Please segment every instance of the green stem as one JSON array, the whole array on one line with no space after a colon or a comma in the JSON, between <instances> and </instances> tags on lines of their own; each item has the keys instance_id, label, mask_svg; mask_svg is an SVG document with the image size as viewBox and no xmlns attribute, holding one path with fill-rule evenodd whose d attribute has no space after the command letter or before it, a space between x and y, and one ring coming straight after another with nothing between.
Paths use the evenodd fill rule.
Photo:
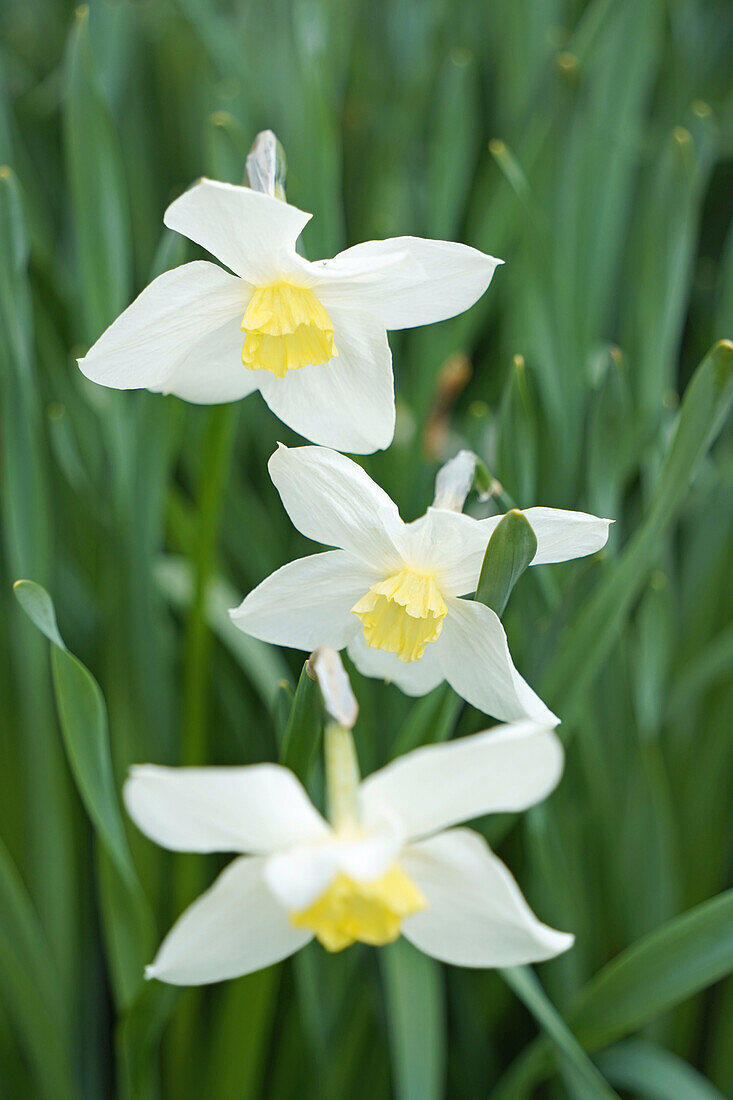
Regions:
<instances>
[{"instance_id":1,"label":"green stem","mask_svg":"<svg viewBox=\"0 0 733 1100\"><path fill-rule=\"evenodd\" d=\"M196 529L193 555L194 575L194 592L187 616L184 655L183 700L181 746L181 764L196 765L206 762L207 716L210 688L210 662L212 635L206 620L206 602L209 585L214 573L221 513L234 437L237 405L212 406L208 411L198 489Z\"/></svg>"},{"instance_id":2,"label":"green stem","mask_svg":"<svg viewBox=\"0 0 733 1100\"><path fill-rule=\"evenodd\" d=\"M198 479L193 549L194 589L186 620L185 629L180 762L184 765L200 765L206 763L208 718L211 680L210 671L213 636L207 622L206 603L209 586L215 570L221 513L234 438L237 405L212 406L207 412L202 455ZM168 1033L167 1068L172 1084L172 1094L178 1096L192 1095L190 1051L194 1033L196 1014L199 1009L196 996L190 994L177 1005ZM205 870L200 856L180 855L177 861L174 883L175 913L180 913L202 889Z\"/></svg>"},{"instance_id":3,"label":"green stem","mask_svg":"<svg viewBox=\"0 0 733 1100\"><path fill-rule=\"evenodd\" d=\"M324 730L324 756L327 790L328 813L331 823L336 830L348 828L357 824L358 820L357 792L360 780L358 763L352 731L334 723L329 723Z\"/></svg>"}]
</instances>

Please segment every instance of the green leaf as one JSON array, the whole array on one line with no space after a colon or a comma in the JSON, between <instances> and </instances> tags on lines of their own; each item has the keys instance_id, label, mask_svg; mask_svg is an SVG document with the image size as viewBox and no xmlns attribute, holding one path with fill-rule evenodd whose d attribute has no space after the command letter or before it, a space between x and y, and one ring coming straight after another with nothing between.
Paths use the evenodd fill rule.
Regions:
<instances>
[{"instance_id":1,"label":"green leaf","mask_svg":"<svg viewBox=\"0 0 733 1100\"><path fill-rule=\"evenodd\" d=\"M733 971L733 890L729 890L677 917L640 939L605 966L579 993L567 1014L567 1022L585 1051L597 1050L644 1026L687 998L703 990ZM539 1040L527 1048L505 1074L495 1092L496 1100L524 1095L552 1072L547 1041Z\"/></svg>"},{"instance_id":2,"label":"green leaf","mask_svg":"<svg viewBox=\"0 0 733 1100\"><path fill-rule=\"evenodd\" d=\"M503 613L513 588L536 554L537 548L536 537L527 519L520 511L513 509L504 516L492 534L486 550L478 583L475 599L493 609L500 618Z\"/></svg>"},{"instance_id":3,"label":"green leaf","mask_svg":"<svg viewBox=\"0 0 733 1100\"><path fill-rule=\"evenodd\" d=\"M496 472L503 486L515 500L526 506L535 499L535 491L537 476L537 421L534 405L528 384L527 372L523 356L515 354L503 391L497 421L499 434L496 463Z\"/></svg>"},{"instance_id":4,"label":"green leaf","mask_svg":"<svg viewBox=\"0 0 733 1100\"><path fill-rule=\"evenodd\" d=\"M181 995L181 990L177 987L158 982L145 982L129 1008L119 1017L116 1038L119 1061L118 1070L120 1094L125 1100L155 1100L160 1095L157 1086L159 1052L160 1044L164 1030Z\"/></svg>"},{"instance_id":5,"label":"green leaf","mask_svg":"<svg viewBox=\"0 0 733 1100\"><path fill-rule=\"evenodd\" d=\"M275 1017L276 1002L280 984L281 966L271 966L231 982L222 991L222 996L218 1011L212 1020L214 1039L206 1077L208 1093L212 1100L256 1100L263 1095L263 1080ZM233 1050L237 1050L237 1058L232 1057Z\"/></svg>"},{"instance_id":6,"label":"green leaf","mask_svg":"<svg viewBox=\"0 0 733 1100\"><path fill-rule=\"evenodd\" d=\"M131 295L131 231L122 157L108 108L103 96L95 67L89 32L89 8L83 6L76 9L75 23L69 37L66 61L66 95L64 109L64 141L81 281L79 290L87 340L92 341L108 326L129 302Z\"/></svg>"},{"instance_id":7,"label":"green leaf","mask_svg":"<svg viewBox=\"0 0 733 1100\"><path fill-rule=\"evenodd\" d=\"M650 571L654 566L667 529L681 505L700 463L716 439L733 401L733 343L726 340L716 344L700 364L686 390L674 433L643 520L623 553L606 571L603 579L589 599L584 602L573 621L564 630L545 674L542 694L561 707L566 715L594 678L616 641L630 609L646 582Z\"/></svg>"},{"instance_id":8,"label":"green leaf","mask_svg":"<svg viewBox=\"0 0 733 1100\"><path fill-rule=\"evenodd\" d=\"M56 972L54 961L25 888L7 850L0 839L0 992L3 1005L15 1025L22 1049L33 1070L41 1097L51 1100L71 1100L78 1095L68 1057L68 1020L55 978Z\"/></svg>"},{"instance_id":9,"label":"green leaf","mask_svg":"<svg viewBox=\"0 0 733 1100\"><path fill-rule=\"evenodd\" d=\"M729 890L673 919L636 942L609 963L587 984L574 1004L569 1019L585 1049L598 1049L638 1028L733 971L733 890Z\"/></svg>"},{"instance_id":10,"label":"green leaf","mask_svg":"<svg viewBox=\"0 0 733 1100\"><path fill-rule=\"evenodd\" d=\"M596 1097L610 1100L616 1095L587 1056L566 1023L560 1016L546 995L533 971L528 967L503 968L500 972L505 981L534 1017L556 1049L558 1067L572 1096L579 1100Z\"/></svg>"},{"instance_id":11,"label":"green leaf","mask_svg":"<svg viewBox=\"0 0 733 1100\"><path fill-rule=\"evenodd\" d=\"M32 581L22 580L13 585L16 597L28 616L52 644L51 661L56 700L66 753L78 790L102 847L115 869L117 877L109 880L105 900L108 932L119 998L122 1004L129 1003L139 987L152 942L152 920L132 860L117 799L111 760L105 703L99 685L82 663L66 649L58 629L52 600L46 590Z\"/></svg>"},{"instance_id":12,"label":"green leaf","mask_svg":"<svg viewBox=\"0 0 733 1100\"><path fill-rule=\"evenodd\" d=\"M424 696L414 701L405 721L401 726L391 745L390 756L394 758L422 745L449 740L464 702L446 683Z\"/></svg>"},{"instance_id":13,"label":"green leaf","mask_svg":"<svg viewBox=\"0 0 733 1100\"><path fill-rule=\"evenodd\" d=\"M380 950L379 956L384 986L395 1089L398 1100L440 1100L445 1094L446 1026L443 1002L442 979L440 964L420 952L408 942L402 938Z\"/></svg>"},{"instance_id":14,"label":"green leaf","mask_svg":"<svg viewBox=\"0 0 733 1100\"><path fill-rule=\"evenodd\" d=\"M283 739L280 754L280 762L293 771L304 784L306 783L321 740L323 724L323 709L321 695L317 682L309 675L307 661L302 669Z\"/></svg>"},{"instance_id":15,"label":"green leaf","mask_svg":"<svg viewBox=\"0 0 733 1100\"><path fill-rule=\"evenodd\" d=\"M723 1096L711 1083L689 1064L668 1050L642 1039L632 1039L621 1043L598 1056L598 1063L605 1075L617 1086L651 1100L724 1100Z\"/></svg>"}]
</instances>

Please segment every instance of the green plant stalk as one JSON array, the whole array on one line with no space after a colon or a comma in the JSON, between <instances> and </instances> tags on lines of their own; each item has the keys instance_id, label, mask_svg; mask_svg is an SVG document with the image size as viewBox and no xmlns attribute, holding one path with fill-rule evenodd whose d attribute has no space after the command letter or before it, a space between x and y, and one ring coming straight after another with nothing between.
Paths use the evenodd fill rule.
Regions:
<instances>
[{"instance_id":1,"label":"green plant stalk","mask_svg":"<svg viewBox=\"0 0 733 1100\"><path fill-rule=\"evenodd\" d=\"M207 618L207 595L215 573L219 526L233 445L238 408L236 404L214 406L207 409L202 456L198 480L193 549L194 589L185 624L180 763L185 766L205 764L207 758L207 728L210 693L210 672L213 637ZM196 1026L197 998L191 996L181 1001L171 1023L168 1052L168 1071L172 1084L172 1095L186 1096L190 1085L190 1066L187 1052L191 1049ZM179 857L174 884L175 912L180 913L200 890L205 869L199 859Z\"/></svg>"}]
</instances>

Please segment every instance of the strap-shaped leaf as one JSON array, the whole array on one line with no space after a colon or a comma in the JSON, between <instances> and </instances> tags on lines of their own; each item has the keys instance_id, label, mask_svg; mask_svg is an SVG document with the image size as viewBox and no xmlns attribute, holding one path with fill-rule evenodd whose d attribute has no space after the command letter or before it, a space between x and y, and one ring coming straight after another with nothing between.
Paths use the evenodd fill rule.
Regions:
<instances>
[{"instance_id":1,"label":"strap-shaped leaf","mask_svg":"<svg viewBox=\"0 0 733 1100\"><path fill-rule=\"evenodd\" d=\"M395 1091L398 1100L440 1100L445 1094L446 1027L440 965L433 959L421 954L407 941L401 939L382 949L380 955L386 1002Z\"/></svg>"},{"instance_id":2,"label":"strap-shaped leaf","mask_svg":"<svg viewBox=\"0 0 733 1100\"><path fill-rule=\"evenodd\" d=\"M102 901L116 991L120 1004L128 1004L139 988L152 946L153 923L134 865L126 837L115 786L111 759L105 702L99 685L85 666L68 651L58 630L53 602L45 588L31 581L21 580L14 585L15 596L28 616L51 643L51 665L57 706L66 753L80 795L109 864L101 864Z\"/></svg>"}]
</instances>

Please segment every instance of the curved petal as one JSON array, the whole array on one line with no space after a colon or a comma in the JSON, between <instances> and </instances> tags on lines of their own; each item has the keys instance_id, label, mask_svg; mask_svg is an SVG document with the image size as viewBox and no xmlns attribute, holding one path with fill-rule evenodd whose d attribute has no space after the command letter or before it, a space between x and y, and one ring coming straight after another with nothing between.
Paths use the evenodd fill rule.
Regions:
<instances>
[{"instance_id":1,"label":"curved petal","mask_svg":"<svg viewBox=\"0 0 733 1100\"><path fill-rule=\"evenodd\" d=\"M287 448L281 444L269 460L268 470L285 508L295 527L308 538L324 544L340 547L375 568L389 568L401 561L396 546L404 527L395 504L356 462L333 450L321 447Z\"/></svg>"},{"instance_id":2,"label":"curved petal","mask_svg":"<svg viewBox=\"0 0 733 1100\"><path fill-rule=\"evenodd\" d=\"M264 968L289 956L309 942L312 937L308 931L292 927L286 912L273 896L263 877L264 858L260 857L240 857L232 862L220 875L211 888L193 903L180 917L163 942L154 961L146 970L146 976L177 985L199 985L237 977Z\"/></svg>"},{"instance_id":3,"label":"curved petal","mask_svg":"<svg viewBox=\"0 0 733 1100\"><path fill-rule=\"evenodd\" d=\"M403 824L407 837L418 837L488 813L522 811L545 798L558 782L563 771L563 752L561 744L552 728L544 728L531 722L507 725L442 744L424 746L397 759L364 780L360 787L360 799L366 821L378 819L386 812L392 812Z\"/></svg>"},{"instance_id":4,"label":"curved petal","mask_svg":"<svg viewBox=\"0 0 733 1100\"><path fill-rule=\"evenodd\" d=\"M523 514L529 522L537 538L538 546L536 554L531 564L535 565L561 562L593 554L602 548L607 542L611 520L580 512L542 507L533 507L524 510Z\"/></svg>"},{"instance_id":5,"label":"curved petal","mask_svg":"<svg viewBox=\"0 0 733 1100\"><path fill-rule=\"evenodd\" d=\"M407 537L416 539L417 545L433 543L434 548L432 552L444 591L454 595L463 595L475 591L489 540L504 515L498 515L479 520L465 514L438 508L429 508L425 515L407 526ZM606 545L610 521L585 513L541 507L534 507L522 511L536 534L538 546L532 565L562 562L594 553Z\"/></svg>"},{"instance_id":6,"label":"curved petal","mask_svg":"<svg viewBox=\"0 0 733 1100\"><path fill-rule=\"evenodd\" d=\"M385 271L382 278L363 288L360 305L377 315L388 330L400 329L437 322L461 313L475 303L487 289L496 267L503 262L464 244L406 236L386 240L366 242L347 249L334 258L334 264L351 258L366 261L397 254L411 258L415 265L415 279L406 279L403 263Z\"/></svg>"},{"instance_id":7,"label":"curved petal","mask_svg":"<svg viewBox=\"0 0 733 1100\"><path fill-rule=\"evenodd\" d=\"M406 525L403 540L403 552L406 559L417 566L434 572L443 595L459 596L475 591L479 573L490 535L483 526L483 522L458 512L430 507L422 517Z\"/></svg>"},{"instance_id":8,"label":"curved petal","mask_svg":"<svg viewBox=\"0 0 733 1100\"><path fill-rule=\"evenodd\" d=\"M242 278L256 285L264 285L289 273L289 256L295 254L295 242L312 216L285 202L249 188L203 178L172 203L165 212L164 222L167 227L184 235L204 248Z\"/></svg>"},{"instance_id":9,"label":"curved petal","mask_svg":"<svg viewBox=\"0 0 733 1100\"><path fill-rule=\"evenodd\" d=\"M427 908L405 919L401 928L405 937L426 954L450 964L469 967L504 967L542 961L568 950L574 942L574 936L551 929L534 916L509 870L492 852L482 837L469 829L454 829L408 847L402 853L400 864L427 900Z\"/></svg>"},{"instance_id":10,"label":"curved petal","mask_svg":"<svg viewBox=\"0 0 733 1100\"><path fill-rule=\"evenodd\" d=\"M85 376L102 385L120 389L161 387L201 339L235 318L241 319L250 293L242 281L207 261L196 261L163 273L148 286L99 338L78 365Z\"/></svg>"},{"instance_id":11,"label":"curved petal","mask_svg":"<svg viewBox=\"0 0 733 1100\"><path fill-rule=\"evenodd\" d=\"M296 843L319 839L328 834L328 826L310 801L304 789L292 772L278 765L267 763L240 767L163 767L151 765L134 765L124 787L124 799L129 814L143 832L161 846L178 851L211 852L215 851L268 852Z\"/></svg>"},{"instance_id":12,"label":"curved petal","mask_svg":"<svg viewBox=\"0 0 733 1100\"><path fill-rule=\"evenodd\" d=\"M421 696L428 693L441 683L445 677L439 662L438 651L442 636L435 642L428 645L422 658L412 662L403 662L395 654L369 646L364 639L361 627L357 622L358 629L349 643L347 652L356 667L363 675L395 683L406 694L412 696Z\"/></svg>"},{"instance_id":13,"label":"curved petal","mask_svg":"<svg viewBox=\"0 0 733 1100\"><path fill-rule=\"evenodd\" d=\"M518 673L512 662L504 629L497 615L489 608L477 602L447 597L448 610L437 646L437 653L444 676L459 695L476 708L503 721L511 721L529 718L542 725L556 726L559 721Z\"/></svg>"},{"instance_id":14,"label":"curved petal","mask_svg":"<svg viewBox=\"0 0 733 1100\"><path fill-rule=\"evenodd\" d=\"M402 846L402 837L393 830L384 827L378 833L350 840L336 838L321 844L295 847L285 852L275 853L267 859L264 874L271 891L284 907L290 911L307 908L324 892L340 871L357 881L369 881L382 875L394 862Z\"/></svg>"},{"instance_id":15,"label":"curved petal","mask_svg":"<svg viewBox=\"0 0 733 1100\"><path fill-rule=\"evenodd\" d=\"M395 405L391 354L384 326L368 313L332 310L330 314L334 327L334 338L338 355L327 363L310 365L291 371L282 379L269 374L259 382L262 395L274 414L305 438L315 443L353 453L365 454L388 447L394 435Z\"/></svg>"},{"instance_id":16,"label":"curved petal","mask_svg":"<svg viewBox=\"0 0 733 1100\"><path fill-rule=\"evenodd\" d=\"M379 576L343 550L335 550L296 560L280 568L249 593L240 606L230 613L233 621L244 633L273 644L311 651L320 645L327 644L338 650L345 646L359 624L351 609Z\"/></svg>"},{"instance_id":17,"label":"curved petal","mask_svg":"<svg viewBox=\"0 0 733 1100\"><path fill-rule=\"evenodd\" d=\"M244 369L241 356L243 337L240 325L240 318L238 314L215 331L207 334L200 339L161 384L148 387L153 391L175 395L189 402L200 404L214 404L238 400L257 390L260 382L261 372Z\"/></svg>"}]
</instances>

